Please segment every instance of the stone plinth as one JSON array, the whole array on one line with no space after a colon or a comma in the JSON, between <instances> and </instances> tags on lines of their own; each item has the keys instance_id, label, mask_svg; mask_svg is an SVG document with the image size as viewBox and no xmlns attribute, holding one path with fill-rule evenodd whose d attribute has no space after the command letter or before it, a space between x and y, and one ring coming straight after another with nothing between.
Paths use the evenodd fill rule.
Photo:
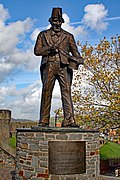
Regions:
<instances>
[{"instance_id":1,"label":"stone plinth","mask_svg":"<svg viewBox=\"0 0 120 180\"><path fill-rule=\"evenodd\" d=\"M17 129L17 148L16 161L17 159L16 168L16 179L20 180L25 179L30 180L28 179L37 180L37 179L44 180L86 180L94 180L98 179L99 173L99 132L92 130L82 130L79 128L62 128L50 127L46 128L40 127L29 129ZM56 158L57 153L66 159L65 162L60 160L61 164L63 162L63 167L67 167L66 161L69 165L69 156L68 150L65 150L65 147L67 144L71 146L76 144L76 148L70 148L71 154L70 159L70 163L72 171L71 173L68 165L69 173L68 175L65 168L63 175L60 168L59 170L60 174L56 172L58 168L51 170L50 168L55 166L49 162L52 157L54 158L53 151L55 152L55 160L53 159L52 163L59 163ZM85 167L82 171L78 169L74 171L74 169L72 166L76 161L78 167L79 163L81 163L80 168L84 165ZM60 148L60 142L63 147L62 151L58 149L56 154L57 142ZM75 150L78 154L78 161L76 157L74 162L73 156L75 154ZM79 147L81 143L84 148ZM56 147L54 148L52 147L52 143ZM65 155L63 154L67 153L67 160ZM79 148L81 152L81 156L79 152ZM84 160L80 160L82 156Z\"/></svg>"}]
</instances>

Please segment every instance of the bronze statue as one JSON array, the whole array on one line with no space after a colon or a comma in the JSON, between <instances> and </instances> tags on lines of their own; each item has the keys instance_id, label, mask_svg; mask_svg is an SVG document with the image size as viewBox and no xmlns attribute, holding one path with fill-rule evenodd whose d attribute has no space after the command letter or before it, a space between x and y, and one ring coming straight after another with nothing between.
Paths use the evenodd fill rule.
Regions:
<instances>
[{"instance_id":1,"label":"bronze statue","mask_svg":"<svg viewBox=\"0 0 120 180\"><path fill-rule=\"evenodd\" d=\"M77 69L79 65L79 64L83 64L83 60L78 51L73 35L66 31L61 28L62 23L64 23L64 20L62 16L62 8L53 8L51 17L49 19L50 25L51 23L51 28L47 30L40 32L37 38L37 40L34 49L34 54L37 56L42 56L41 67L40 67L42 83L43 83L41 102L40 113L40 118L39 125L44 126L49 126L50 113L51 103L52 93L54 86L56 78L60 84L62 103L64 115L64 119L62 122L62 126L65 127L78 127L76 123L75 123L73 107L71 96L71 86L73 73L73 69ZM70 52L72 56L69 54Z\"/></svg>"}]
</instances>

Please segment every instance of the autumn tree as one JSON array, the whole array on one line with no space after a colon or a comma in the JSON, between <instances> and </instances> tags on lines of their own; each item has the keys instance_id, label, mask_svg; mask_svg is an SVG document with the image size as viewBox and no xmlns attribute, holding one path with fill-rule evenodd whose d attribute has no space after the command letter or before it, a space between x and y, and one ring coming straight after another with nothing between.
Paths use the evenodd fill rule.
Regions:
<instances>
[{"instance_id":1,"label":"autumn tree","mask_svg":"<svg viewBox=\"0 0 120 180\"><path fill-rule=\"evenodd\" d=\"M120 96L119 87L120 87L119 83L120 67L119 68L120 60L120 36L116 35L118 36L111 38L111 39L110 43L105 37L103 40L100 40L100 43L94 46L92 46L87 43L84 45L79 45L81 46L81 50L82 56L85 60L85 62L84 66L79 68L79 69L76 73L75 71L75 76L72 91L75 114L75 117L78 123L84 127L91 128L96 128L104 127L105 125L109 126L118 125L119 121L120 109Z\"/></svg>"}]
</instances>

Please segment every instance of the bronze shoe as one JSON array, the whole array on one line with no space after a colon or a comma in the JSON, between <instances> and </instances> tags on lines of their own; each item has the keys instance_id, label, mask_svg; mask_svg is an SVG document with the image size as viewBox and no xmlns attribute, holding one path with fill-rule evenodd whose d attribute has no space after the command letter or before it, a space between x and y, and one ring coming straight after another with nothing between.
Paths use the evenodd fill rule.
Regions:
<instances>
[{"instance_id":1,"label":"bronze shoe","mask_svg":"<svg viewBox=\"0 0 120 180\"><path fill-rule=\"evenodd\" d=\"M70 127L79 128L79 125L78 125L74 122L70 124Z\"/></svg>"},{"instance_id":2,"label":"bronze shoe","mask_svg":"<svg viewBox=\"0 0 120 180\"><path fill-rule=\"evenodd\" d=\"M78 129L79 125L76 124L74 120L66 120L66 119L62 121L62 125L60 126L65 127L77 127Z\"/></svg>"}]
</instances>

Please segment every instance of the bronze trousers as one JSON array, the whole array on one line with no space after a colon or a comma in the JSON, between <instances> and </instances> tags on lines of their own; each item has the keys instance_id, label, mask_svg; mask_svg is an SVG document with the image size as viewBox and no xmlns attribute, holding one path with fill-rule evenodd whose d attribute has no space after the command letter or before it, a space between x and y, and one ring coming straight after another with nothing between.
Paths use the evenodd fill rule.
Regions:
<instances>
[{"instance_id":1,"label":"bronze trousers","mask_svg":"<svg viewBox=\"0 0 120 180\"><path fill-rule=\"evenodd\" d=\"M48 62L44 67L41 72L41 77L43 85L42 92L41 102L40 111L40 121L39 123L49 124L50 115L51 103L52 94L56 78L58 81L60 86L62 103L64 116L64 119L69 120L74 118L73 107L71 96L71 90L72 76L73 74L72 70L71 70L64 65L61 65L60 62Z\"/></svg>"}]
</instances>

